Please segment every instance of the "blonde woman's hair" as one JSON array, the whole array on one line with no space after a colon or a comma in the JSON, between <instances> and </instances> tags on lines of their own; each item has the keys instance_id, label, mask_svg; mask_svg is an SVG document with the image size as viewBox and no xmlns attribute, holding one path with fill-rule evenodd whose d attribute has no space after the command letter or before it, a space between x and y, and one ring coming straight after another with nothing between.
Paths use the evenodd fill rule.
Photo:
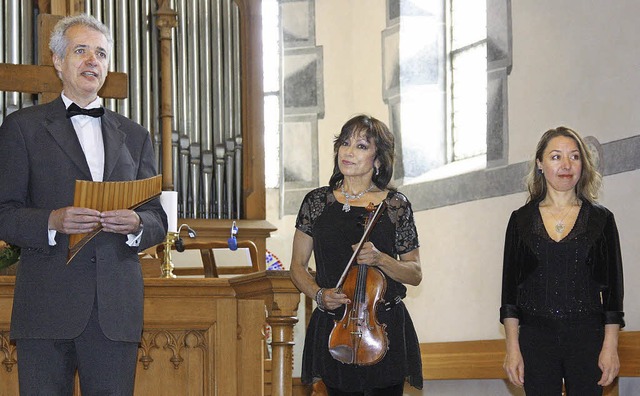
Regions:
<instances>
[{"instance_id":1,"label":"blonde woman's hair","mask_svg":"<svg viewBox=\"0 0 640 396\"><path fill-rule=\"evenodd\" d=\"M526 177L526 183L529 193L528 202L532 201L534 202L539 201L545 198L547 192L546 181L543 174L538 171L537 161L543 162L543 154L549 142L555 137L562 136L573 139L577 144L582 164L582 172L579 180L575 187L577 197L592 203L597 201L598 195L602 182L602 177L595 167L591 153L587 148L585 143L581 136L575 131L566 127L561 126L544 132L536 147L535 157L530 164L530 170Z\"/></svg>"}]
</instances>

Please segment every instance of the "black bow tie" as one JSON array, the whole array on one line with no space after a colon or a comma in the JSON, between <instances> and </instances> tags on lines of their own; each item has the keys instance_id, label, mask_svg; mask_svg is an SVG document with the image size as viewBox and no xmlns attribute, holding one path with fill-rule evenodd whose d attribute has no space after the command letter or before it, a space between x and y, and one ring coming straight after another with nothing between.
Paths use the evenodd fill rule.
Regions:
<instances>
[{"instance_id":1,"label":"black bow tie","mask_svg":"<svg viewBox=\"0 0 640 396\"><path fill-rule=\"evenodd\" d=\"M66 118L70 118L77 115L87 115L93 117L101 117L105 111L103 107L88 109L80 108L77 104L73 103L67 108Z\"/></svg>"}]
</instances>

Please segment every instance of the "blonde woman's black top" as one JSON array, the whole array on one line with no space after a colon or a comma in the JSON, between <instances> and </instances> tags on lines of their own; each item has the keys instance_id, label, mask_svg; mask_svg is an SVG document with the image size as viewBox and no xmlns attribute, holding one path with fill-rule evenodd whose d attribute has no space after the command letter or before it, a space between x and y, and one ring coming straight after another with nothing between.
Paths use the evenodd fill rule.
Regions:
<instances>
[{"instance_id":1,"label":"blonde woman's black top","mask_svg":"<svg viewBox=\"0 0 640 396\"><path fill-rule=\"evenodd\" d=\"M503 268L501 322L506 318L517 318L521 320L533 317L560 320L578 321L596 317L601 319L603 324L619 324L624 327L623 298L623 276L619 237L613 214L603 206L584 201L578 215L574 226L566 237L557 242L550 238L546 230L538 208L538 202L529 203L512 213L506 232Z\"/></svg>"}]
</instances>

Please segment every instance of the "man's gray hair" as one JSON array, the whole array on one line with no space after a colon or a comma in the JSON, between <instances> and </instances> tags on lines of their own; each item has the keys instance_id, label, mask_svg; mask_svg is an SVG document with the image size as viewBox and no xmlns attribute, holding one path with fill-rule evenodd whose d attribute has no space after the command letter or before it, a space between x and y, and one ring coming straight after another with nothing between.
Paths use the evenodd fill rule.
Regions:
<instances>
[{"instance_id":1,"label":"man's gray hair","mask_svg":"<svg viewBox=\"0 0 640 396\"><path fill-rule=\"evenodd\" d=\"M55 26L50 39L49 47L53 54L57 55L60 59L64 59L68 43L68 39L65 34L67 30L73 26L81 25L97 31L103 34L106 38L109 45L109 53L113 47L113 39L109 28L93 16L86 14L77 14L79 15L69 16L61 19Z\"/></svg>"}]
</instances>

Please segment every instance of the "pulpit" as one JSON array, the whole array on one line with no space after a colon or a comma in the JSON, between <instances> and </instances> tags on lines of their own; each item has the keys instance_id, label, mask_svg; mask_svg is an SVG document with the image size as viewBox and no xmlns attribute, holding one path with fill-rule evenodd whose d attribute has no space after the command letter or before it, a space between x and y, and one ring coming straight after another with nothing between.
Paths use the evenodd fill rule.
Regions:
<instances>
[{"instance_id":1,"label":"pulpit","mask_svg":"<svg viewBox=\"0 0 640 396\"><path fill-rule=\"evenodd\" d=\"M263 271L231 278L173 279L145 278L144 329L139 349L135 388L135 395L168 395L292 395L292 365L293 327L297 322L297 308L301 295L290 280L288 271ZM15 347L9 340L9 329L15 277L1 276L0 284L0 395L17 395L19 362ZM266 353L265 327L268 323L272 329L271 358Z\"/></svg>"}]
</instances>

